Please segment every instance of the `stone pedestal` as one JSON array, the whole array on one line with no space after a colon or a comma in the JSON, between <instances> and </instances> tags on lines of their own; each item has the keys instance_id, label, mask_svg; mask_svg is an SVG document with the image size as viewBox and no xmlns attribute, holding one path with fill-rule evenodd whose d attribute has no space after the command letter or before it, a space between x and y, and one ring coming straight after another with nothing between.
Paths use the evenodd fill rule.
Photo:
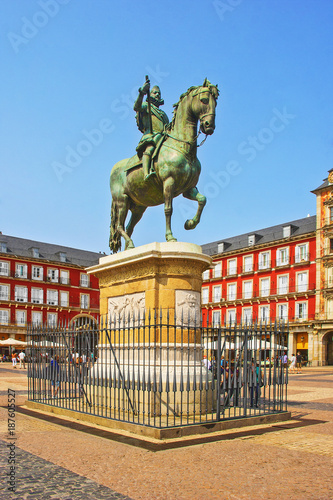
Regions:
<instances>
[{"instance_id":1,"label":"stone pedestal","mask_svg":"<svg viewBox=\"0 0 333 500\"><path fill-rule=\"evenodd\" d=\"M181 400L181 389L186 379L190 406L197 411L203 411L202 401L207 401L206 391L197 389L198 381L208 379L206 368L202 366L201 331L201 296L202 274L211 264L212 258L203 254L200 247L194 244L175 242L164 243L152 243L144 246L101 258L99 264L86 270L99 278L100 290L100 315L107 317L107 332L102 333L99 348L105 353L95 365L96 375L111 378L114 382L119 378L135 384L137 392L143 391L136 382L144 379L154 381L152 385L159 388L159 412L169 411L178 412L176 408L170 409L170 403L166 404L165 389L172 381L174 402ZM140 398L141 402L151 397L145 393ZM182 351L186 345L186 354Z\"/></svg>"}]
</instances>

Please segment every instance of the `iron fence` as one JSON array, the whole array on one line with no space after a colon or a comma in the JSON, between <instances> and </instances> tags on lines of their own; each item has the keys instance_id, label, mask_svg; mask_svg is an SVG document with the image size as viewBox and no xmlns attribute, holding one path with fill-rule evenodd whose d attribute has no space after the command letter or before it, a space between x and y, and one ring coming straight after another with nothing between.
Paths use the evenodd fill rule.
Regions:
<instances>
[{"instance_id":1,"label":"iron fence","mask_svg":"<svg viewBox=\"0 0 333 500\"><path fill-rule=\"evenodd\" d=\"M28 362L28 400L101 417L159 428L205 423L211 423L223 420L270 414L287 411L287 392L288 370L283 358L287 351L284 342L288 327L283 324L236 324L232 326L223 325L214 328L197 324L192 318L177 324L175 318L161 312L145 313L141 316L124 318L102 318L98 327L90 322L75 328L65 324L53 328L29 325L27 354Z\"/></svg>"}]
</instances>

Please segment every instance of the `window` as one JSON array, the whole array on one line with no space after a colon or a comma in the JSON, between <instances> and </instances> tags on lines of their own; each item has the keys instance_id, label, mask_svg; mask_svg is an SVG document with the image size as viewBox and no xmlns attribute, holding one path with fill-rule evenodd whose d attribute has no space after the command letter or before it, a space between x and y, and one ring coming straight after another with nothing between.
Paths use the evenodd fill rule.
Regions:
<instances>
[{"instance_id":1,"label":"window","mask_svg":"<svg viewBox=\"0 0 333 500\"><path fill-rule=\"evenodd\" d=\"M16 324L19 326L25 326L26 322L26 311L20 310L16 310Z\"/></svg>"},{"instance_id":2,"label":"window","mask_svg":"<svg viewBox=\"0 0 333 500\"><path fill-rule=\"evenodd\" d=\"M42 312L34 311L32 313L32 323L34 326L41 325L42 323Z\"/></svg>"},{"instance_id":3,"label":"window","mask_svg":"<svg viewBox=\"0 0 333 500\"><path fill-rule=\"evenodd\" d=\"M213 302L218 303L216 302L220 302L221 298L221 286L214 286L213 289Z\"/></svg>"},{"instance_id":4,"label":"window","mask_svg":"<svg viewBox=\"0 0 333 500\"><path fill-rule=\"evenodd\" d=\"M220 243L218 245L218 253L222 253L224 250L224 242Z\"/></svg>"},{"instance_id":5,"label":"window","mask_svg":"<svg viewBox=\"0 0 333 500\"><path fill-rule=\"evenodd\" d=\"M65 284L69 284L69 271L67 271L61 270L60 273L60 283Z\"/></svg>"},{"instance_id":6,"label":"window","mask_svg":"<svg viewBox=\"0 0 333 500\"><path fill-rule=\"evenodd\" d=\"M222 262L221 261L217 263L216 264L214 270L214 277L217 278L221 277L222 273Z\"/></svg>"},{"instance_id":7,"label":"window","mask_svg":"<svg viewBox=\"0 0 333 500\"><path fill-rule=\"evenodd\" d=\"M305 302L298 302L300 303L296 303L296 308L295 315L296 319L307 319L307 303Z\"/></svg>"},{"instance_id":8,"label":"window","mask_svg":"<svg viewBox=\"0 0 333 500\"><path fill-rule=\"evenodd\" d=\"M56 327L57 323L57 314L55 313L48 313L47 316L47 320L48 326L52 327Z\"/></svg>"},{"instance_id":9,"label":"window","mask_svg":"<svg viewBox=\"0 0 333 500\"><path fill-rule=\"evenodd\" d=\"M89 307L89 295L87 294L81 294L80 299L81 308L84 309L88 309Z\"/></svg>"},{"instance_id":10,"label":"window","mask_svg":"<svg viewBox=\"0 0 333 500\"><path fill-rule=\"evenodd\" d=\"M37 288L32 288L31 291L31 302L37 304L42 304L43 302L43 289Z\"/></svg>"},{"instance_id":11,"label":"window","mask_svg":"<svg viewBox=\"0 0 333 500\"><path fill-rule=\"evenodd\" d=\"M81 274L80 279L80 285L83 287L89 287L89 276L86 274Z\"/></svg>"},{"instance_id":12,"label":"window","mask_svg":"<svg viewBox=\"0 0 333 500\"><path fill-rule=\"evenodd\" d=\"M58 291L56 290L47 290L47 304L50 305L58 305Z\"/></svg>"},{"instance_id":13,"label":"window","mask_svg":"<svg viewBox=\"0 0 333 500\"><path fill-rule=\"evenodd\" d=\"M251 323L252 321L252 308L243 308L242 314L243 316L243 322L246 323Z\"/></svg>"},{"instance_id":14,"label":"window","mask_svg":"<svg viewBox=\"0 0 333 500\"><path fill-rule=\"evenodd\" d=\"M243 298L246 299L252 298L252 281L248 281L243 283Z\"/></svg>"},{"instance_id":15,"label":"window","mask_svg":"<svg viewBox=\"0 0 333 500\"><path fill-rule=\"evenodd\" d=\"M268 269L270 266L270 253L268 252L263 252L259 254L259 269Z\"/></svg>"},{"instance_id":16,"label":"window","mask_svg":"<svg viewBox=\"0 0 333 500\"><path fill-rule=\"evenodd\" d=\"M10 263L1 261L0 264L0 275L4 276L8 276L9 274L9 264Z\"/></svg>"},{"instance_id":17,"label":"window","mask_svg":"<svg viewBox=\"0 0 333 500\"><path fill-rule=\"evenodd\" d=\"M34 258L38 258L40 257L39 250L38 248L32 248L32 255Z\"/></svg>"},{"instance_id":18,"label":"window","mask_svg":"<svg viewBox=\"0 0 333 500\"><path fill-rule=\"evenodd\" d=\"M25 264L16 264L16 266L15 277L20 278L27 278L27 265Z\"/></svg>"},{"instance_id":19,"label":"window","mask_svg":"<svg viewBox=\"0 0 333 500\"><path fill-rule=\"evenodd\" d=\"M297 245L295 249L295 262L298 263L309 260L308 248L308 244L300 244L302 245Z\"/></svg>"},{"instance_id":20,"label":"window","mask_svg":"<svg viewBox=\"0 0 333 500\"><path fill-rule=\"evenodd\" d=\"M230 259L228 262L228 275L233 275L237 274L237 260L235 259Z\"/></svg>"},{"instance_id":21,"label":"window","mask_svg":"<svg viewBox=\"0 0 333 500\"><path fill-rule=\"evenodd\" d=\"M221 323L220 318L221 320L221 315L220 311L213 311L212 326L216 328L220 326Z\"/></svg>"},{"instance_id":22,"label":"window","mask_svg":"<svg viewBox=\"0 0 333 500\"><path fill-rule=\"evenodd\" d=\"M260 320L261 322L265 322L269 321L269 306L260 306L259 311L260 316Z\"/></svg>"},{"instance_id":23,"label":"window","mask_svg":"<svg viewBox=\"0 0 333 500\"><path fill-rule=\"evenodd\" d=\"M278 304L278 319L286 321L288 318L288 308L287 304Z\"/></svg>"},{"instance_id":24,"label":"window","mask_svg":"<svg viewBox=\"0 0 333 500\"><path fill-rule=\"evenodd\" d=\"M0 285L0 300L9 300L9 285Z\"/></svg>"},{"instance_id":25,"label":"window","mask_svg":"<svg viewBox=\"0 0 333 500\"><path fill-rule=\"evenodd\" d=\"M333 207L329 207L329 221L332 222L333 222Z\"/></svg>"},{"instance_id":26,"label":"window","mask_svg":"<svg viewBox=\"0 0 333 500\"><path fill-rule=\"evenodd\" d=\"M0 324L4 325L8 325L9 321L9 311L7 310L0 310Z\"/></svg>"},{"instance_id":27,"label":"window","mask_svg":"<svg viewBox=\"0 0 333 500\"><path fill-rule=\"evenodd\" d=\"M37 266L32 266L32 279L35 280L43 280L43 267Z\"/></svg>"},{"instance_id":28,"label":"window","mask_svg":"<svg viewBox=\"0 0 333 500\"><path fill-rule=\"evenodd\" d=\"M244 261L243 272L252 272L253 268L253 255L244 257Z\"/></svg>"},{"instance_id":29,"label":"window","mask_svg":"<svg viewBox=\"0 0 333 500\"><path fill-rule=\"evenodd\" d=\"M277 250L277 254L276 265L279 266L288 265L289 263L289 248L287 247L285 248L279 249Z\"/></svg>"},{"instance_id":30,"label":"window","mask_svg":"<svg viewBox=\"0 0 333 500\"><path fill-rule=\"evenodd\" d=\"M54 282L58 282L59 272L57 269L48 269L48 281Z\"/></svg>"},{"instance_id":31,"label":"window","mask_svg":"<svg viewBox=\"0 0 333 500\"><path fill-rule=\"evenodd\" d=\"M209 295L209 289L207 288L203 288L202 291L202 304L206 304L208 303Z\"/></svg>"},{"instance_id":32,"label":"window","mask_svg":"<svg viewBox=\"0 0 333 500\"><path fill-rule=\"evenodd\" d=\"M28 300L28 288L26 287L19 286L15 286L15 301L23 302L27 302Z\"/></svg>"},{"instance_id":33,"label":"window","mask_svg":"<svg viewBox=\"0 0 333 500\"><path fill-rule=\"evenodd\" d=\"M59 252L59 257L61 262L65 262L67 261L67 257L65 252Z\"/></svg>"},{"instance_id":34,"label":"window","mask_svg":"<svg viewBox=\"0 0 333 500\"><path fill-rule=\"evenodd\" d=\"M203 280L208 280L209 278L209 269L205 271L204 271L202 275Z\"/></svg>"},{"instance_id":35,"label":"window","mask_svg":"<svg viewBox=\"0 0 333 500\"><path fill-rule=\"evenodd\" d=\"M288 275L284 275L282 276L278 276L278 294L287 294L288 292Z\"/></svg>"},{"instance_id":36,"label":"window","mask_svg":"<svg viewBox=\"0 0 333 500\"><path fill-rule=\"evenodd\" d=\"M61 290L60 295L60 305L63 307L68 307L69 303L69 296L68 292L62 292Z\"/></svg>"},{"instance_id":37,"label":"window","mask_svg":"<svg viewBox=\"0 0 333 500\"><path fill-rule=\"evenodd\" d=\"M265 279L261 279L260 283L261 291L261 295L262 297L266 297L270 295L270 282L269 278L263 278Z\"/></svg>"},{"instance_id":38,"label":"window","mask_svg":"<svg viewBox=\"0 0 333 500\"><path fill-rule=\"evenodd\" d=\"M227 299L230 300L236 300L236 283L232 283L227 285Z\"/></svg>"},{"instance_id":39,"label":"window","mask_svg":"<svg viewBox=\"0 0 333 500\"><path fill-rule=\"evenodd\" d=\"M252 246L255 245L256 235L249 235L248 238L248 246Z\"/></svg>"},{"instance_id":40,"label":"window","mask_svg":"<svg viewBox=\"0 0 333 500\"><path fill-rule=\"evenodd\" d=\"M286 238L291 236L291 227L290 225L288 226L283 227L283 237Z\"/></svg>"},{"instance_id":41,"label":"window","mask_svg":"<svg viewBox=\"0 0 333 500\"><path fill-rule=\"evenodd\" d=\"M297 273L297 292L304 292L308 290L308 274L307 272Z\"/></svg>"},{"instance_id":42,"label":"window","mask_svg":"<svg viewBox=\"0 0 333 500\"><path fill-rule=\"evenodd\" d=\"M0 242L0 252L3 253L7 253L7 245L6 243Z\"/></svg>"},{"instance_id":43,"label":"window","mask_svg":"<svg viewBox=\"0 0 333 500\"><path fill-rule=\"evenodd\" d=\"M231 325L235 323L236 319L236 310L234 309L230 309L232 310L227 310L227 321L229 325Z\"/></svg>"}]
</instances>

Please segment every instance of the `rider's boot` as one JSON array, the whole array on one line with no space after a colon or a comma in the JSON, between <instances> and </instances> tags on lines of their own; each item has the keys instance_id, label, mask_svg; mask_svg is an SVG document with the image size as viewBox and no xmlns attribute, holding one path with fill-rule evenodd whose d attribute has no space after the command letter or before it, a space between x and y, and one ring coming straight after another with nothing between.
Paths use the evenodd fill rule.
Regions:
<instances>
[{"instance_id":1,"label":"rider's boot","mask_svg":"<svg viewBox=\"0 0 333 500\"><path fill-rule=\"evenodd\" d=\"M151 165L151 155L148 153L144 152L143 155L142 160L142 164L143 170L144 180L146 180L152 175L156 173L150 169Z\"/></svg>"}]
</instances>

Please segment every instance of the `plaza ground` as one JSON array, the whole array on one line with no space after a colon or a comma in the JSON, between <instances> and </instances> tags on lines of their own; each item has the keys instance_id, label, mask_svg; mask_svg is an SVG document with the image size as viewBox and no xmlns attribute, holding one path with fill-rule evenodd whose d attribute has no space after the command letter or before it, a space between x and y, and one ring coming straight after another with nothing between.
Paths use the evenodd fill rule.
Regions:
<instances>
[{"instance_id":1,"label":"plaza ground","mask_svg":"<svg viewBox=\"0 0 333 500\"><path fill-rule=\"evenodd\" d=\"M216 499L221 500L254 499L258 500L295 499L333 500L333 367L305 368L301 374L290 375L288 390L289 409L292 413L292 420L273 424L237 429L213 435L200 436L174 443L141 442L133 436L118 436L103 427L98 428L53 416L37 419L22 408L25 413L18 411L15 418L16 442L16 493L12 494L7 491L8 455L7 395L9 389L15 390L17 405L23 405L27 398L27 385L26 370L13 369L9 363L1 363L0 368L0 468L1 472L0 497L27 500L113 499L120 498L159 500Z\"/></svg>"}]
</instances>

